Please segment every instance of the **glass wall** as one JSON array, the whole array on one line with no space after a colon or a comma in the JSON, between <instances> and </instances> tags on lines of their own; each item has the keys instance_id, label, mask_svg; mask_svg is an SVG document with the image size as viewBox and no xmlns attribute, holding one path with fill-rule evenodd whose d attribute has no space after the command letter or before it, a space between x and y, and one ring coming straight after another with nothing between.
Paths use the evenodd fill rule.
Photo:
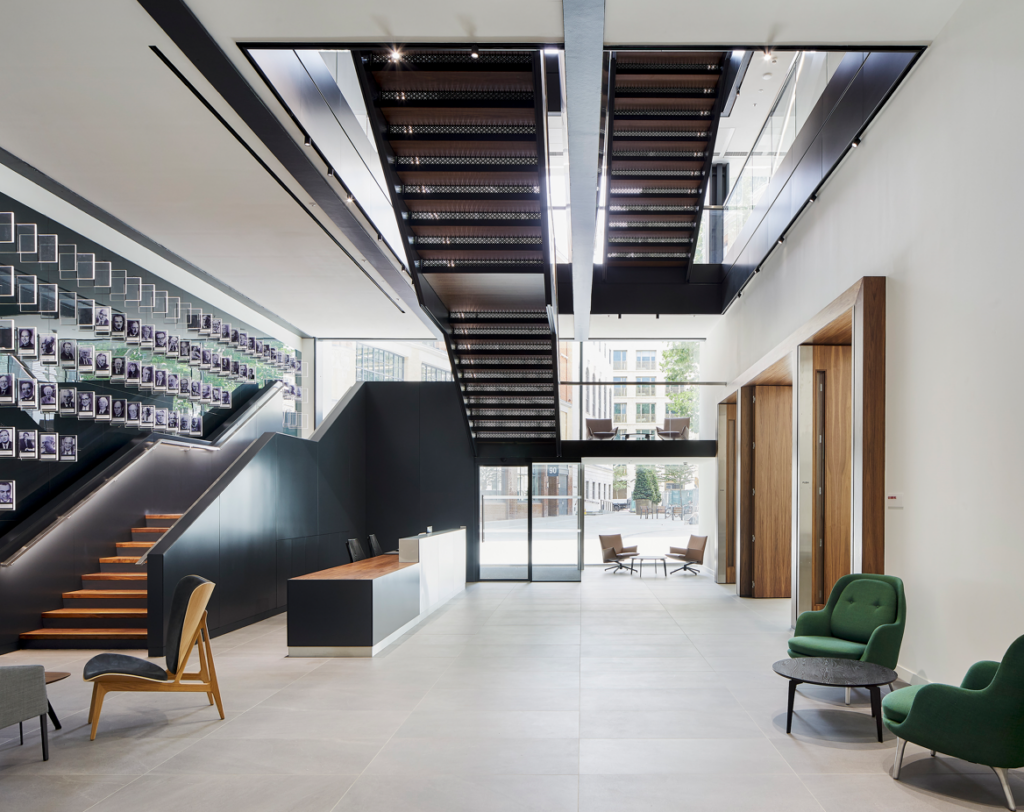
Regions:
<instances>
[{"instance_id":1,"label":"glass wall","mask_svg":"<svg viewBox=\"0 0 1024 812\"><path fill-rule=\"evenodd\" d=\"M580 538L579 507L580 464L551 463L532 465L532 581L560 581L579 580L579 542Z\"/></svg>"},{"instance_id":2,"label":"glass wall","mask_svg":"<svg viewBox=\"0 0 1024 812\"><path fill-rule=\"evenodd\" d=\"M479 490L480 508L480 580L526 580L529 575L529 537L528 532L529 488L529 467L489 466L480 468Z\"/></svg>"}]
</instances>

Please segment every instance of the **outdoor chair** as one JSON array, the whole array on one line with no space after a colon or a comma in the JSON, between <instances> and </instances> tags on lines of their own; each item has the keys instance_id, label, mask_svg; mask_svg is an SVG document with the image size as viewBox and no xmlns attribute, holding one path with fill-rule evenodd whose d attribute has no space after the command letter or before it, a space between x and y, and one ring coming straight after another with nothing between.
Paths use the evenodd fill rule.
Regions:
<instances>
[{"instance_id":1,"label":"outdoor chair","mask_svg":"<svg viewBox=\"0 0 1024 812\"><path fill-rule=\"evenodd\" d=\"M45 670L43 665L15 665L13 666L0 666L0 729L18 723L21 741L24 745L24 734L22 723L35 717L39 717L42 743L43 760L48 761L48 741L47 718L48 704L45 680Z\"/></svg>"},{"instance_id":2,"label":"outdoor chair","mask_svg":"<svg viewBox=\"0 0 1024 812\"><path fill-rule=\"evenodd\" d=\"M613 439L617 436L619 431L618 427L613 428L611 419L586 419L587 439L605 440L609 440Z\"/></svg>"},{"instance_id":3,"label":"outdoor chair","mask_svg":"<svg viewBox=\"0 0 1024 812\"><path fill-rule=\"evenodd\" d=\"M656 427L657 434L660 439L667 440L685 440L689 438L689 432L690 418L666 418L664 427Z\"/></svg>"},{"instance_id":4,"label":"outdoor chair","mask_svg":"<svg viewBox=\"0 0 1024 812\"><path fill-rule=\"evenodd\" d=\"M683 570L696 575L700 574L694 567L703 563L708 536L697 536L691 535L686 548L671 547L666 558L684 562L682 566L674 570L670 574Z\"/></svg>"}]
</instances>

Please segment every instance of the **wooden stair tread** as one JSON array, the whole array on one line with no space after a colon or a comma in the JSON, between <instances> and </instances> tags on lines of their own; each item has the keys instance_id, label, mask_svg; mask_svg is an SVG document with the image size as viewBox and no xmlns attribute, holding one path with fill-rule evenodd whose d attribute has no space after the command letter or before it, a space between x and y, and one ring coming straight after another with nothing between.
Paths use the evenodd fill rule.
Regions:
<instances>
[{"instance_id":1,"label":"wooden stair tread","mask_svg":"<svg viewBox=\"0 0 1024 812\"><path fill-rule=\"evenodd\" d=\"M116 542L116 548L151 548L155 546L155 543L151 542L145 542L132 541L128 542Z\"/></svg>"},{"instance_id":2,"label":"wooden stair tread","mask_svg":"<svg viewBox=\"0 0 1024 812\"><path fill-rule=\"evenodd\" d=\"M102 607L98 608L64 608L46 611L41 614L45 618L96 618L103 617L136 618L146 617L148 613L146 608L115 608Z\"/></svg>"},{"instance_id":3,"label":"wooden stair tread","mask_svg":"<svg viewBox=\"0 0 1024 812\"><path fill-rule=\"evenodd\" d=\"M166 532L169 528L159 527L155 528L145 527L134 527L130 529L134 534L135 532L142 533L155 533L162 534Z\"/></svg>"},{"instance_id":4,"label":"wooden stair tread","mask_svg":"<svg viewBox=\"0 0 1024 812\"><path fill-rule=\"evenodd\" d=\"M148 632L144 629L114 628L46 628L20 634L20 639L130 639L145 640Z\"/></svg>"},{"instance_id":5,"label":"wooden stair tread","mask_svg":"<svg viewBox=\"0 0 1024 812\"><path fill-rule=\"evenodd\" d=\"M139 561L142 556L113 556L109 557L101 557L99 560L100 563L113 564L133 564Z\"/></svg>"},{"instance_id":6,"label":"wooden stair tread","mask_svg":"<svg viewBox=\"0 0 1024 812\"><path fill-rule=\"evenodd\" d=\"M143 573L122 573L112 572L106 573L102 572L86 574L81 576L83 580L92 580L113 581L117 580L132 581L146 580L148 576Z\"/></svg>"},{"instance_id":7,"label":"wooden stair tread","mask_svg":"<svg viewBox=\"0 0 1024 812\"><path fill-rule=\"evenodd\" d=\"M122 589L82 589L63 593L62 598L67 599L145 599L147 596L147 590Z\"/></svg>"},{"instance_id":8,"label":"wooden stair tread","mask_svg":"<svg viewBox=\"0 0 1024 812\"><path fill-rule=\"evenodd\" d=\"M146 519L164 520L173 519L179 519L184 514L145 514L144 517Z\"/></svg>"}]
</instances>

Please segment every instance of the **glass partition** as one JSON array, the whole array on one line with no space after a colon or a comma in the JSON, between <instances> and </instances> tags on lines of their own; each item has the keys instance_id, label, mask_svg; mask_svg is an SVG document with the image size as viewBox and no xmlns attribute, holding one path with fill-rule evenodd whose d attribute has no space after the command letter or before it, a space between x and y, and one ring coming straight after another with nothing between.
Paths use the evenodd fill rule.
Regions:
<instances>
[{"instance_id":1,"label":"glass partition","mask_svg":"<svg viewBox=\"0 0 1024 812\"><path fill-rule=\"evenodd\" d=\"M526 580L529 576L529 475L527 466L481 466L479 483L480 491L480 580Z\"/></svg>"},{"instance_id":2,"label":"glass partition","mask_svg":"<svg viewBox=\"0 0 1024 812\"><path fill-rule=\"evenodd\" d=\"M580 465L576 463L540 463L532 465L532 581L567 581L580 579L579 556L580 527L579 512ZM593 483L588 480L585 487L591 491Z\"/></svg>"}]
</instances>

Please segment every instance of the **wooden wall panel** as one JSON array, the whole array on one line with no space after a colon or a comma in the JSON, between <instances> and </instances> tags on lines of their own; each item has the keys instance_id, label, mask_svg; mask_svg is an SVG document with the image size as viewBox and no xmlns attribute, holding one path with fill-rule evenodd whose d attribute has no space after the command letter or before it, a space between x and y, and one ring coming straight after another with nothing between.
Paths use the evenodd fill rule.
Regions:
<instances>
[{"instance_id":1,"label":"wooden wall panel","mask_svg":"<svg viewBox=\"0 0 1024 812\"><path fill-rule=\"evenodd\" d=\"M792 475L793 453L792 414L792 386L757 386L755 391L753 438L754 442L753 461L754 496L753 597L791 597L792 526Z\"/></svg>"},{"instance_id":2,"label":"wooden wall panel","mask_svg":"<svg viewBox=\"0 0 1024 812\"><path fill-rule=\"evenodd\" d=\"M754 486L753 465L754 411L753 405L754 387L744 387L740 389L737 405L738 449L737 457L738 475L738 540L736 546L737 594L741 597L749 597L753 595L752 589L753 561L751 539L754 532L754 505L752 490Z\"/></svg>"},{"instance_id":3,"label":"wooden wall panel","mask_svg":"<svg viewBox=\"0 0 1024 812\"><path fill-rule=\"evenodd\" d=\"M861 510L862 556L861 571L865 573L885 573L885 391L886 367L886 277L865 277L857 304L855 336L862 359L862 379L859 383L863 399L863 427L861 441L861 452L863 481Z\"/></svg>"},{"instance_id":4,"label":"wooden wall panel","mask_svg":"<svg viewBox=\"0 0 1024 812\"><path fill-rule=\"evenodd\" d=\"M726 575L726 583L736 583L736 502L737 408L735 404L729 404L726 409L727 430L726 436L727 485L726 490L727 536Z\"/></svg>"},{"instance_id":5,"label":"wooden wall panel","mask_svg":"<svg viewBox=\"0 0 1024 812\"><path fill-rule=\"evenodd\" d=\"M816 583L814 592L816 605L826 601L837 579L850 572L852 519L852 348L848 346L815 346L814 351L814 370L825 372L824 407L824 425L815 425L815 436L824 444L824 471L815 471L815 487L823 487L822 546L814 545L814 556L823 555L823 581L820 594ZM818 509L815 501L814 527L819 527Z\"/></svg>"}]
</instances>

